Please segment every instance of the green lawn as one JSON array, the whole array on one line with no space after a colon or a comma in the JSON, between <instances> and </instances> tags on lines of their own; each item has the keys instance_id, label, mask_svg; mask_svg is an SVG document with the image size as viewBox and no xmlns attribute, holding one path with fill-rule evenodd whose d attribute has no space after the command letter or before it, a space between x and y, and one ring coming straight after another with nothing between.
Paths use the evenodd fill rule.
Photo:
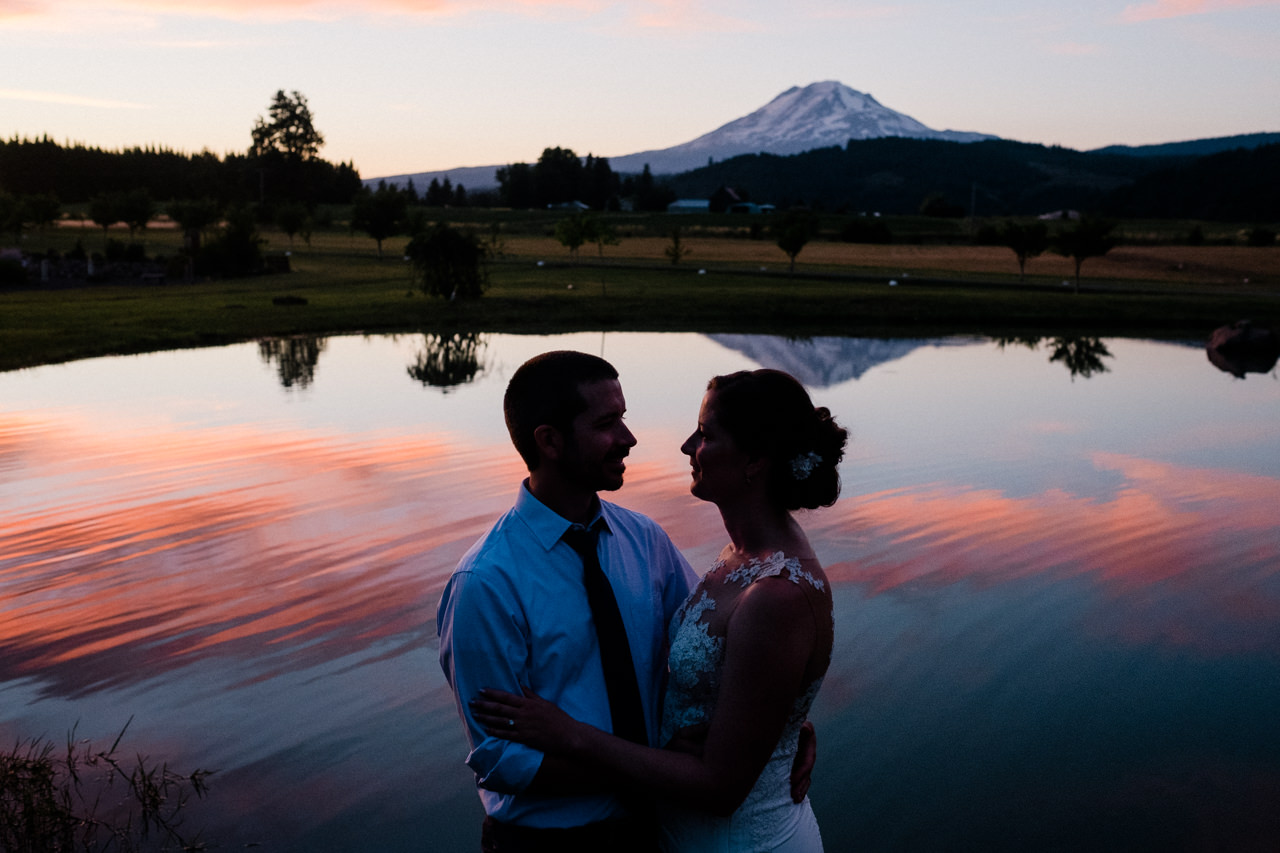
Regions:
<instances>
[{"instance_id":1,"label":"green lawn","mask_svg":"<svg viewBox=\"0 0 1280 853\"><path fill-rule=\"evenodd\" d=\"M893 287L882 274L853 266L822 264L787 276L783 262L762 273L753 263L732 264L736 244L760 250L758 244L725 239L729 259L699 267L696 259L678 267L651 257L627 257L627 244L607 250L607 263L591 263L595 247L583 249L583 263L572 266L562 248L555 253L549 243L534 254L509 255L491 264L489 289L479 301L450 303L425 297L412 283L410 267L402 260L403 239L388 241L381 261L368 237L339 232L315 235L309 248L299 241L290 258L293 272L242 279L153 285L123 283L56 289L32 288L0 292L0 370L95 356L219 344L265 337L399 331L470 331L548 333L602 329L894 336L948 333L1122 335L1205 338L1215 326L1243 318L1280 327L1280 287L1215 293L1150 283L1088 280L1079 295L1057 283L1019 288L1013 275L955 276L951 279L906 277ZM152 229L146 235L148 253L163 254L176 249L177 234ZM101 230L57 235L69 248L76 237L92 252L102 246ZM274 234L269 248L286 250L288 238ZM275 298L300 297L306 304L275 304Z\"/></svg>"}]
</instances>

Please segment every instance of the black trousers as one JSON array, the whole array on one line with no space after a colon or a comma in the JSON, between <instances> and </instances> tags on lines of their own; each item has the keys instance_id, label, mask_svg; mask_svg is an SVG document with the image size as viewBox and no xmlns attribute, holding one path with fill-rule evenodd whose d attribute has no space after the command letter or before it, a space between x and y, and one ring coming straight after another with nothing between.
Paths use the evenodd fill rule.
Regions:
<instances>
[{"instance_id":1,"label":"black trousers","mask_svg":"<svg viewBox=\"0 0 1280 853\"><path fill-rule=\"evenodd\" d=\"M557 828L532 828L501 822L487 816L482 826L481 844L482 853L656 853L658 846L656 825L652 818L625 818L600 822L577 827Z\"/></svg>"}]
</instances>

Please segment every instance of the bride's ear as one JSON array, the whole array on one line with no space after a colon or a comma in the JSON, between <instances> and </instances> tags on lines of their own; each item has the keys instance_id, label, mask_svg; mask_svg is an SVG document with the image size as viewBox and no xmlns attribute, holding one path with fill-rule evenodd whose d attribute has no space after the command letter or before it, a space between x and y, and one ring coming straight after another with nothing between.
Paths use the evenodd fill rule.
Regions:
<instances>
[{"instance_id":1,"label":"bride's ear","mask_svg":"<svg viewBox=\"0 0 1280 853\"><path fill-rule=\"evenodd\" d=\"M744 471L746 476L747 482L752 483L759 482L761 483L766 482L769 469L769 461L767 457L753 457L746 465Z\"/></svg>"}]
</instances>

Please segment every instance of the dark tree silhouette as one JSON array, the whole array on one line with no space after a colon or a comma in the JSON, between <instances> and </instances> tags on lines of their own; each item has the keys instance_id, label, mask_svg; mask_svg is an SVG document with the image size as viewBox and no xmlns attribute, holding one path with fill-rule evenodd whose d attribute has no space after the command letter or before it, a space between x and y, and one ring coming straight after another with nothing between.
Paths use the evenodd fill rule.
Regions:
<instances>
[{"instance_id":1,"label":"dark tree silhouette","mask_svg":"<svg viewBox=\"0 0 1280 853\"><path fill-rule=\"evenodd\" d=\"M269 119L258 118L252 130L252 155L261 158L272 152L276 152L291 160L301 161L315 157L324 143L323 135L315 128L313 117L306 98L296 90L288 94L278 89L268 110Z\"/></svg>"},{"instance_id":2,"label":"dark tree silhouette","mask_svg":"<svg viewBox=\"0 0 1280 853\"><path fill-rule=\"evenodd\" d=\"M24 227L25 219L23 213L23 202L19 197L6 193L0 193L0 233L12 234L15 241L19 241Z\"/></svg>"},{"instance_id":3,"label":"dark tree silhouette","mask_svg":"<svg viewBox=\"0 0 1280 853\"><path fill-rule=\"evenodd\" d=\"M1019 268L1019 281L1025 281L1025 267L1028 260L1040 255L1049 248L1050 243L1047 225L1042 222L1023 224L1008 219L997 231L996 238L1000 244L1011 249L1016 256Z\"/></svg>"},{"instance_id":4,"label":"dark tree silhouette","mask_svg":"<svg viewBox=\"0 0 1280 853\"><path fill-rule=\"evenodd\" d=\"M555 226L555 239L568 249L572 259L576 264L580 247L592 239L592 234L595 223L595 217L584 211L577 211L558 221Z\"/></svg>"},{"instance_id":5,"label":"dark tree silhouette","mask_svg":"<svg viewBox=\"0 0 1280 853\"><path fill-rule=\"evenodd\" d=\"M288 237L292 248L295 236L303 230L308 219L308 212L305 206L298 202L289 202L278 207L275 214L275 223Z\"/></svg>"},{"instance_id":6,"label":"dark tree silhouette","mask_svg":"<svg viewBox=\"0 0 1280 853\"><path fill-rule=\"evenodd\" d=\"M203 236L207 230L216 224L220 216L219 205L211 199L202 200L182 200L171 202L166 207L168 215L179 227L183 233L184 251L193 258L199 253Z\"/></svg>"},{"instance_id":7,"label":"dark tree silhouette","mask_svg":"<svg viewBox=\"0 0 1280 853\"><path fill-rule=\"evenodd\" d=\"M607 159L587 155L585 162L571 149L555 147L545 149L536 164L516 163L498 169L496 175L503 204L515 208L543 207L580 201L595 209L604 209L619 195L621 181L612 171Z\"/></svg>"},{"instance_id":8,"label":"dark tree silhouette","mask_svg":"<svg viewBox=\"0 0 1280 853\"><path fill-rule=\"evenodd\" d=\"M439 296L451 300L458 298L476 298L481 295L487 281L486 250L478 239L445 223L440 222L418 233L409 243L405 252L411 261L424 293L430 296Z\"/></svg>"},{"instance_id":9,"label":"dark tree silhouette","mask_svg":"<svg viewBox=\"0 0 1280 853\"><path fill-rule=\"evenodd\" d=\"M535 205L533 168L527 163L515 163L498 169L495 176L499 184L499 195L503 205L515 209L525 209Z\"/></svg>"},{"instance_id":10,"label":"dark tree silhouette","mask_svg":"<svg viewBox=\"0 0 1280 853\"><path fill-rule=\"evenodd\" d=\"M218 233L202 250L197 262L202 271L209 274L227 276L243 276L261 273L263 269L263 259L262 248L265 242L258 233L252 211L246 207L237 207L228 211L222 226Z\"/></svg>"},{"instance_id":11,"label":"dark tree silhouette","mask_svg":"<svg viewBox=\"0 0 1280 853\"><path fill-rule=\"evenodd\" d=\"M455 333L449 334L424 334L423 348L417 353L414 363L407 367L408 375L425 385L445 389L446 394L451 388L474 381L485 369L483 354L487 346L485 339L478 333Z\"/></svg>"},{"instance_id":12,"label":"dark tree silhouette","mask_svg":"<svg viewBox=\"0 0 1280 853\"><path fill-rule=\"evenodd\" d=\"M691 249L683 243L681 226L676 225L669 230L670 245L664 248L664 255L671 260L672 265L678 265L684 257L690 253Z\"/></svg>"},{"instance_id":13,"label":"dark tree silhouette","mask_svg":"<svg viewBox=\"0 0 1280 853\"><path fill-rule=\"evenodd\" d=\"M57 221L61 214L61 204L57 197L49 193L42 193L20 197L18 201L22 223L43 231Z\"/></svg>"},{"instance_id":14,"label":"dark tree silhouette","mask_svg":"<svg viewBox=\"0 0 1280 853\"><path fill-rule=\"evenodd\" d=\"M1113 357L1101 339L1094 337L1056 337L1050 342L1053 349L1049 361L1061 363L1068 368L1073 380L1077 375L1087 379L1097 373L1104 373L1109 371L1102 359Z\"/></svg>"},{"instance_id":15,"label":"dark tree silhouette","mask_svg":"<svg viewBox=\"0 0 1280 853\"><path fill-rule=\"evenodd\" d=\"M1071 337L1061 336L1049 339L1049 344L1052 349L1049 359L1050 363L1062 363L1069 371L1073 381L1077 375L1088 379L1095 374L1109 372L1103 359L1113 357L1101 339L1094 337ZM1032 350L1038 350L1044 339L1038 336L1007 336L992 339L1001 350L1008 346L1022 346Z\"/></svg>"},{"instance_id":16,"label":"dark tree silhouette","mask_svg":"<svg viewBox=\"0 0 1280 853\"><path fill-rule=\"evenodd\" d=\"M540 207L580 200L582 195L581 189L583 172L583 164L577 154L571 149L557 147L545 149L534 167L535 204Z\"/></svg>"},{"instance_id":17,"label":"dark tree silhouette","mask_svg":"<svg viewBox=\"0 0 1280 853\"><path fill-rule=\"evenodd\" d=\"M314 382L316 368L320 354L324 351L327 345L327 339L313 336L263 339L258 341L260 358L265 363L275 363L279 380L284 388L291 389L295 387L306 388Z\"/></svg>"},{"instance_id":18,"label":"dark tree silhouette","mask_svg":"<svg viewBox=\"0 0 1280 853\"><path fill-rule=\"evenodd\" d=\"M363 190L357 197L353 207L351 225L352 229L366 232L376 241L379 260L383 257L383 241L401 232L407 212L408 206L407 198L403 192L382 182L375 191Z\"/></svg>"},{"instance_id":19,"label":"dark tree silhouette","mask_svg":"<svg viewBox=\"0 0 1280 853\"><path fill-rule=\"evenodd\" d=\"M157 207L149 192L144 188L136 188L124 194L121 198L120 218L128 225L131 241L135 237L137 231L145 230L151 220L157 212Z\"/></svg>"},{"instance_id":20,"label":"dark tree silhouette","mask_svg":"<svg viewBox=\"0 0 1280 853\"><path fill-rule=\"evenodd\" d=\"M126 194L119 192L98 194L89 200L88 213L91 220L104 230L104 245L107 238L109 228L116 223L124 221L126 214Z\"/></svg>"},{"instance_id":21,"label":"dark tree silhouette","mask_svg":"<svg viewBox=\"0 0 1280 853\"><path fill-rule=\"evenodd\" d=\"M773 230L776 244L790 259L790 272L794 273L797 257L808 242L817 234L818 228L817 216L807 211L789 211L773 223Z\"/></svg>"},{"instance_id":22,"label":"dark tree silhouette","mask_svg":"<svg viewBox=\"0 0 1280 853\"><path fill-rule=\"evenodd\" d=\"M1075 282L1074 293L1079 293L1081 267L1084 261L1090 258L1103 256L1115 246L1116 241L1111 235L1114 225L1103 220L1084 217L1074 225L1059 233L1054 240L1054 251L1064 256L1072 258L1075 263Z\"/></svg>"}]
</instances>

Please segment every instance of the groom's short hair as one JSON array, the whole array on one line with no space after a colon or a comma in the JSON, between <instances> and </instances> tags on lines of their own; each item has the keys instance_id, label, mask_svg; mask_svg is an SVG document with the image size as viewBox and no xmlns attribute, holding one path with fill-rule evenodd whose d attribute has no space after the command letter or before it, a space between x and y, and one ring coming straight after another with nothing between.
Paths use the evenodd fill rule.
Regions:
<instances>
[{"instance_id":1,"label":"groom's short hair","mask_svg":"<svg viewBox=\"0 0 1280 853\"><path fill-rule=\"evenodd\" d=\"M531 472L539 465L539 455L534 433L539 426L550 425L567 435L571 432L572 421L588 407L580 391L580 385L598 381L617 380L617 370L604 359L589 354L573 351L550 351L531 358L517 369L508 384L503 403L505 420L513 443Z\"/></svg>"}]
</instances>

